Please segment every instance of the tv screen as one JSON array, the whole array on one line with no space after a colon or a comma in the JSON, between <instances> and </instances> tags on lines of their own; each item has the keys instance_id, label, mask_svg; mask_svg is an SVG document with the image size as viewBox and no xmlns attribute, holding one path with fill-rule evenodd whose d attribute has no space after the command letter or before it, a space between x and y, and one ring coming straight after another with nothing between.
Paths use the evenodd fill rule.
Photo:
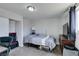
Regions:
<instances>
[{"instance_id":1,"label":"tv screen","mask_svg":"<svg viewBox=\"0 0 79 59\"><path fill-rule=\"evenodd\" d=\"M67 23L63 25L63 35L66 35L67 37L68 33L68 23Z\"/></svg>"}]
</instances>

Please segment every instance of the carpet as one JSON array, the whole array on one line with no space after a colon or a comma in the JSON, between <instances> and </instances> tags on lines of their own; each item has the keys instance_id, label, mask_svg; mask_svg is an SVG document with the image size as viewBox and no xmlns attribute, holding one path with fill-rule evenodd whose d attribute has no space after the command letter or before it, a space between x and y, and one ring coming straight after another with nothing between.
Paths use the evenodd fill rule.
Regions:
<instances>
[{"instance_id":1,"label":"carpet","mask_svg":"<svg viewBox=\"0 0 79 59\"><path fill-rule=\"evenodd\" d=\"M47 51L41 50L31 47L23 46L25 47L18 47L10 51L9 56L57 56L55 53Z\"/></svg>"}]
</instances>

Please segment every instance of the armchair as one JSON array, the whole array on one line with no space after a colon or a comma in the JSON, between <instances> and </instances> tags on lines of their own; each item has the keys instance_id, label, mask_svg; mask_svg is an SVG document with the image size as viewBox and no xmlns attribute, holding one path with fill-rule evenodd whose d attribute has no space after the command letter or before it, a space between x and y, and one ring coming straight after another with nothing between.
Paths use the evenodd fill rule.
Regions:
<instances>
[{"instance_id":1,"label":"armchair","mask_svg":"<svg viewBox=\"0 0 79 59\"><path fill-rule=\"evenodd\" d=\"M16 41L16 39L12 36L11 35L7 37L0 37L0 45L4 46L5 47L9 48L9 50L14 48L18 46L18 41Z\"/></svg>"},{"instance_id":2,"label":"armchair","mask_svg":"<svg viewBox=\"0 0 79 59\"><path fill-rule=\"evenodd\" d=\"M8 48L10 52L11 47L10 46L10 45L13 40L12 37L0 37L0 45Z\"/></svg>"}]
</instances>

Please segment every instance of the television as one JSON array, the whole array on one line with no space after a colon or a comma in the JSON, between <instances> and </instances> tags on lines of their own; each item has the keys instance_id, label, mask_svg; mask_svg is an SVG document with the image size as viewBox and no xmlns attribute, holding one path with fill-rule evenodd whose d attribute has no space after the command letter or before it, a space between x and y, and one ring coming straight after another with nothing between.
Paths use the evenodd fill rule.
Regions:
<instances>
[{"instance_id":1,"label":"television","mask_svg":"<svg viewBox=\"0 0 79 59\"><path fill-rule=\"evenodd\" d=\"M67 23L63 25L63 35L66 35L67 37L68 33L68 23Z\"/></svg>"},{"instance_id":2,"label":"television","mask_svg":"<svg viewBox=\"0 0 79 59\"><path fill-rule=\"evenodd\" d=\"M67 40L68 38L68 34L69 32L68 27L68 23L65 23L63 26L63 35Z\"/></svg>"},{"instance_id":3,"label":"television","mask_svg":"<svg viewBox=\"0 0 79 59\"><path fill-rule=\"evenodd\" d=\"M65 23L63 26L63 35L70 40L71 40L75 41L76 35L75 28L76 27L72 25L70 21L68 25L68 23Z\"/></svg>"}]
</instances>

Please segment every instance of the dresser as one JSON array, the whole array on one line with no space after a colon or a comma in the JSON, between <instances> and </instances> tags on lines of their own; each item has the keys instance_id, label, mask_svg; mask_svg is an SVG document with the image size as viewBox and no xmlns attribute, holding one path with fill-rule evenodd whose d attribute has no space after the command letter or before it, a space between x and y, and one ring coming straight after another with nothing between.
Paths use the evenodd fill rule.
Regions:
<instances>
[{"instance_id":1,"label":"dresser","mask_svg":"<svg viewBox=\"0 0 79 59\"><path fill-rule=\"evenodd\" d=\"M59 39L60 44L61 54L63 54L63 50L64 46L69 45L70 46L74 46L74 42L72 40L68 40L65 36L61 35L60 34Z\"/></svg>"}]
</instances>

